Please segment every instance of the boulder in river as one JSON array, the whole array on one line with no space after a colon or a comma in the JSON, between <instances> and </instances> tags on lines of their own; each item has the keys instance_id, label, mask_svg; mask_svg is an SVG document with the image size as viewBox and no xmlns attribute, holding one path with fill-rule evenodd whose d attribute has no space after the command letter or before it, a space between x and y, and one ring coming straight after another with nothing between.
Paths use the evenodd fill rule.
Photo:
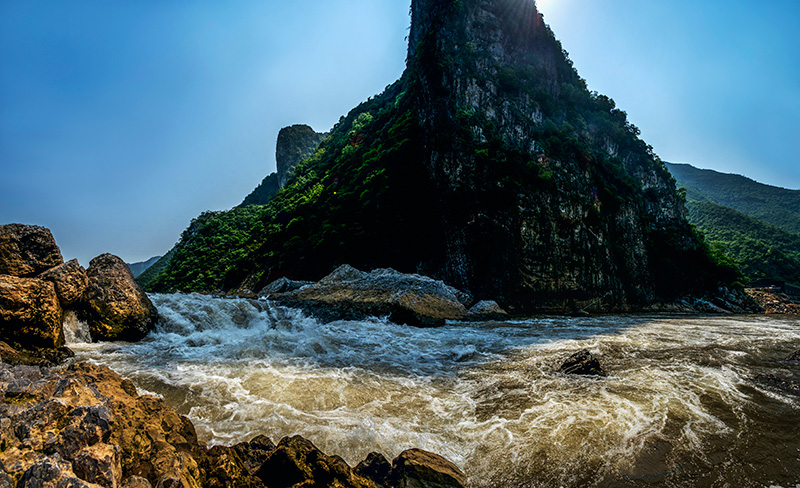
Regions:
<instances>
[{"instance_id":1,"label":"boulder in river","mask_svg":"<svg viewBox=\"0 0 800 488\"><path fill-rule=\"evenodd\" d=\"M59 265L64 262L61 253L50 230L41 226L18 224L0 225L0 275L8 275L26 277L32 277L46 270Z\"/></svg>"},{"instance_id":2,"label":"boulder in river","mask_svg":"<svg viewBox=\"0 0 800 488\"><path fill-rule=\"evenodd\" d=\"M360 462L354 469L355 473L371 480L381 487L386 487L391 486L391 476L392 466L386 458L381 453L375 452L370 452L366 459Z\"/></svg>"},{"instance_id":3,"label":"boulder in river","mask_svg":"<svg viewBox=\"0 0 800 488\"><path fill-rule=\"evenodd\" d=\"M405 488L463 488L466 482L466 478L464 474L455 464L436 454L419 449L410 449L403 452L393 460L391 477L395 486Z\"/></svg>"},{"instance_id":4,"label":"boulder in river","mask_svg":"<svg viewBox=\"0 0 800 488\"><path fill-rule=\"evenodd\" d=\"M118 257L111 254L103 254L91 260L88 270L89 284L80 301L80 317L88 323L93 338L97 340L126 340L131 341L140 339L153 328L158 317L157 311L150 300L135 281L129 267Z\"/></svg>"},{"instance_id":5,"label":"boulder in river","mask_svg":"<svg viewBox=\"0 0 800 488\"><path fill-rule=\"evenodd\" d=\"M308 281L301 281L293 280L283 277L272 282L265 286L259 291L258 295L263 296L280 293L283 293L295 291L305 286L314 284L314 282Z\"/></svg>"},{"instance_id":6,"label":"boulder in river","mask_svg":"<svg viewBox=\"0 0 800 488\"><path fill-rule=\"evenodd\" d=\"M470 308L466 316L466 319L472 321L499 321L508 319L508 313L503 309L493 300L481 300Z\"/></svg>"},{"instance_id":7,"label":"boulder in river","mask_svg":"<svg viewBox=\"0 0 800 488\"><path fill-rule=\"evenodd\" d=\"M559 368L559 372L567 374L584 375L606 376L606 373L596 358L587 350L582 350L571 355Z\"/></svg>"},{"instance_id":8,"label":"boulder in river","mask_svg":"<svg viewBox=\"0 0 800 488\"><path fill-rule=\"evenodd\" d=\"M88 286L89 280L85 269L80 265L76 259L74 259L52 268L40 274L37 278L47 281L53 282L61 305L65 308L72 304L80 298Z\"/></svg>"},{"instance_id":9,"label":"boulder in river","mask_svg":"<svg viewBox=\"0 0 800 488\"><path fill-rule=\"evenodd\" d=\"M16 343L26 347L36 347L53 348L61 346L64 342L62 326L63 311L57 297L55 286L52 282L31 278L24 278L6 275L0 275L0 340Z\"/></svg>"},{"instance_id":10,"label":"boulder in river","mask_svg":"<svg viewBox=\"0 0 800 488\"><path fill-rule=\"evenodd\" d=\"M471 296L435 279L415 274L406 274L390 269L376 269L369 273L360 271L348 265L342 265L318 282L295 291L270 296L275 300L287 306L300 308L324 321L344 319L361 319L372 316L387 316L394 322L423 327L444 325L446 320L462 320L467 314L466 306L471 302Z\"/></svg>"}]
</instances>

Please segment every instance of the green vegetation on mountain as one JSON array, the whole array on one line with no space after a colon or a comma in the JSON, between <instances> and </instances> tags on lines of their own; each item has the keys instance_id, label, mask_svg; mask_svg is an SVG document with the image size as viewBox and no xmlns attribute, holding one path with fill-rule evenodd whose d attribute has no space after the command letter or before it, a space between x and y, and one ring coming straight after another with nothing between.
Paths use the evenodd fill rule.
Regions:
<instances>
[{"instance_id":1,"label":"green vegetation on mountain","mask_svg":"<svg viewBox=\"0 0 800 488\"><path fill-rule=\"evenodd\" d=\"M768 279L800 283L800 235L795 230L800 228L800 192L762 184L742 176L695 168L687 164L666 164L673 174L679 187L684 188L689 212L689 221L705 234L712 247L723 251L739 265L747 280Z\"/></svg>"},{"instance_id":2,"label":"green vegetation on mountain","mask_svg":"<svg viewBox=\"0 0 800 488\"><path fill-rule=\"evenodd\" d=\"M792 234L770 224L727 207L707 202L688 202L690 221L705 232L706 238L740 264L742 270L749 279L757 279L766 278L800 284L800 235Z\"/></svg>"},{"instance_id":3,"label":"green vegetation on mountain","mask_svg":"<svg viewBox=\"0 0 800 488\"><path fill-rule=\"evenodd\" d=\"M362 269L385 267L431 275L483 298L492 298L521 310L539 310L579 303L603 304L608 308L674 298L686 293L702 293L741 278L722 254L708 247L684 218L683 204L666 169L611 99L589 91L532 3L507 11L504 2L413 0L408 66L401 79L342 118L310 157L296 166L285 184L267 203L200 215L183 234L167 267L148 287L155 291L255 290L279 276L316 280L344 262Z\"/></svg>"},{"instance_id":4,"label":"green vegetation on mountain","mask_svg":"<svg viewBox=\"0 0 800 488\"><path fill-rule=\"evenodd\" d=\"M709 201L738 211L794 234L800 234L800 190L793 190L762 184L740 175L720 173L712 170L699 169L687 164L677 164L667 163L668 168L678 182L678 186L687 189L687 201Z\"/></svg>"}]
</instances>

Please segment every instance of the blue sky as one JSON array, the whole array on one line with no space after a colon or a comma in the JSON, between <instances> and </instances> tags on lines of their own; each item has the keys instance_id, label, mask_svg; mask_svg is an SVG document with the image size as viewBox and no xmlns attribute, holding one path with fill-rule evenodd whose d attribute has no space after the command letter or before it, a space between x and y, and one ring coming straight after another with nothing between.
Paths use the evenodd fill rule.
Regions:
<instances>
[{"instance_id":1,"label":"blue sky","mask_svg":"<svg viewBox=\"0 0 800 488\"><path fill-rule=\"evenodd\" d=\"M132 262L168 251L192 218L204 210L224 210L237 204L275 167L274 144L280 127L304 122L321 131L329 129L344 113L398 78L404 66L409 0L246 1L157 0L0 0L0 222L36 223L51 228L66 258L77 257L85 266L93 256L110 251ZM742 174L770 184L800 189L800 171L795 148L800 138L800 56L796 36L800 29L800 2L792 0L741 1L637 0L539 0L541 10L591 89L612 96L663 159Z\"/></svg>"}]
</instances>

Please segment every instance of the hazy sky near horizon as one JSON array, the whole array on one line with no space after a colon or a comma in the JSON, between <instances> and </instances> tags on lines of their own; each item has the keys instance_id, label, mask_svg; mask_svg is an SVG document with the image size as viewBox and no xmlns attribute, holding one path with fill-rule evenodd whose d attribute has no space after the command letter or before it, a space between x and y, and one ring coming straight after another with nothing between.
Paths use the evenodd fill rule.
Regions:
<instances>
[{"instance_id":1,"label":"hazy sky near horizon","mask_svg":"<svg viewBox=\"0 0 800 488\"><path fill-rule=\"evenodd\" d=\"M222 210L237 205L275 166L275 140L280 127L305 122L321 132L329 129L345 112L399 78L404 66L410 0L343 0L278 2L270 0L101 1L97 0L0 0L0 223L23 222L50 227L66 259L77 257L85 266L93 256L109 251L132 263L169 250L193 217L206 210ZM796 147L800 139L800 52L796 35L800 30L800 2L793 0L746 1L742 0L539 0L540 9L590 88L612 97L664 160L740 174L774 185L800 189L800 171Z\"/></svg>"}]
</instances>

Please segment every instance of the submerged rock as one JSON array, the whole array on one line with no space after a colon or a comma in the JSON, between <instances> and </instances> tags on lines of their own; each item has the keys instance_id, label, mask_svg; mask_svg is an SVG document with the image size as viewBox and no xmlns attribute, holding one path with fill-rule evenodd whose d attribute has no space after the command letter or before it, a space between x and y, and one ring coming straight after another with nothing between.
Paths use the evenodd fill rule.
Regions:
<instances>
[{"instance_id":1,"label":"submerged rock","mask_svg":"<svg viewBox=\"0 0 800 488\"><path fill-rule=\"evenodd\" d=\"M4 275L0 275L0 339L18 343L27 347L38 347L53 348L61 346L64 342L62 327L63 311L57 297L54 284L50 282L32 278L26 278Z\"/></svg>"},{"instance_id":2,"label":"submerged rock","mask_svg":"<svg viewBox=\"0 0 800 488\"><path fill-rule=\"evenodd\" d=\"M766 388L795 396L800 396L800 375L796 374L772 373L758 374L754 379L756 383Z\"/></svg>"},{"instance_id":3,"label":"submerged rock","mask_svg":"<svg viewBox=\"0 0 800 488\"><path fill-rule=\"evenodd\" d=\"M54 283L56 292L62 306L66 307L72 304L80 298L88 286L89 280L85 269L80 265L76 259L74 259L41 273L37 278Z\"/></svg>"},{"instance_id":4,"label":"submerged rock","mask_svg":"<svg viewBox=\"0 0 800 488\"><path fill-rule=\"evenodd\" d=\"M565 374L586 375L606 376L606 373L596 358L587 350L583 350L571 355L560 367L558 371Z\"/></svg>"},{"instance_id":5,"label":"submerged rock","mask_svg":"<svg viewBox=\"0 0 800 488\"><path fill-rule=\"evenodd\" d=\"M90 283L80 301L80 317L89 324L92 337L97 340L138 340L148 333L154 326L158 316L157 311L150 300L135 281L129 267L118 257L111 254L103 254L91 260L87 273Z\"/></svg>"},{"instance_id":6,"label":"submerged rock","mask_svg":"<svg viewBox=\"0 0 800 488\"><path fill-rule=\"evenodd\" d=\"M471 302L469 295L434 279L416 274L404 274L391 269L376 269L369 273L360 271L348 265L342 265L318 282L293 292L271 295L274 299L285 305L300 308L325 321L344 319L360 319L371 316L388 316L393 322L425 327L443 325L446 320L461 320L468 314L465 306Z\"/></svg>"},{"instance_id":7,"label":"submerged rock","mask_svg":"<svg viewBox=\"0 0 800 488\"><path fill-rule=\"evenodd\" d=\"M46 270L59 265L64 262L61 253L50 230L41 226L18 224L0 225L0 275L10 275L24 277L32 277Z\"/></svg>"}]
</instances>

